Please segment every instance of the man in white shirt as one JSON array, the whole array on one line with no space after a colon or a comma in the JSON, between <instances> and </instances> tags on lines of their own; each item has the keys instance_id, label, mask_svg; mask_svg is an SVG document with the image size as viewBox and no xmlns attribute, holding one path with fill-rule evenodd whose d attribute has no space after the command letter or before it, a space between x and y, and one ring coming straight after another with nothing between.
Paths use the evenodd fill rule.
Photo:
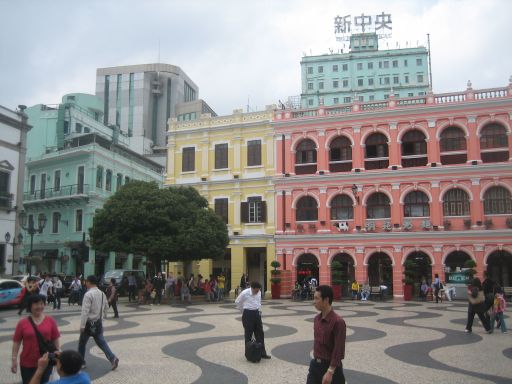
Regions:
<instances>
[{"instance_id":1,"label":"man in white shirt","mask_svg":"<svg viewBox=\"0 0 512 384\"><path fill-rule=\"evenodd\" d=\"M252 282L249 287L241 292L235 301L237 308L242 311L242 322L244 329L245 344L251 341L253 334L257 342L261 343L262 347L262 358L269 359L272 357L266 353L264 341L264 335L261 317L261 284L258 282Z\"/></svg>"},{"instance_id":2,"label":"man in white shirt","mask_svg":"<svg viewBox=\"0 0 512 384\"><path fill-rule=\"evenodd\" d=\"M113 371L117 368L120 360L113 354L104 338L103 333L102 318L106 318L106 313L108 309L108 301L105 294L97 288L97 279L93 274L87 277L85 284L88 290L83 297L81 316L79 345L78 350L84 360L84 368L85 366L85 348L89 337L93 337L97 345L104 353L111 364Z\"/></svg>"},{"instance_id":3,"label":"man in white shirt","mask_svg":"<svg viewBox=\"0 0 512 384\"><path fill-rule=\"evenodd\" d=\"M51 290L53 286L53 284L51 280L49 275L46 275L45 278L40 287L40 291L39 293L45 297L45 304L47 301L48 293L52 291Z\"/></svg>"}]
</instances>

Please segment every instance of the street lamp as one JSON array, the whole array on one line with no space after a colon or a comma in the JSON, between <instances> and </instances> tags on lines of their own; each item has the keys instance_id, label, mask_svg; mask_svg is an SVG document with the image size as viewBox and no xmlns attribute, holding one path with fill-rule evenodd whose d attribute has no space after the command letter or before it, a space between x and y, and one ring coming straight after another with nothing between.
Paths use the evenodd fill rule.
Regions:
<instances>
[{"instance_id":1,"label":"street lamp","mask_svg":"<svg viewBox=\"0 0 512 384\"><path fill-rule=\"evenodd\" d=\"M30 245L30 249L29 253L27 267L28 265L28 271L29 277L31 274L31 264L33 248L33 240L34 234L38 233L42 233L47 221L46 217L43 213L39 214L38 219L38 226L34 228L34 223L33 216L29 216L28 225L27 224L27 215L23 210L20 214L21 227L29 234L31 238Z\"/></svg>"},{"instance_id":2,"label":"street lamp","mask_svg":"<svg viewBox=\"0 0 512 384\"><path fill-rule=\"evenodd\" d=\"M12 271L11 276L15 275L14 274L14 264L17 260L15 258L14 254L14 250L15 246L21 244L23 240L23 236L20 232L18 235L18 242L16 242L16 238L15 240L14 238L12 243L10 243L13 247L13 253L11 261L12 261L11 265L12 267ZM8 232L6 232L5 237L6 244L9 244L9 242L11 238L11 234Z\"/></svg>"}]
</instances>

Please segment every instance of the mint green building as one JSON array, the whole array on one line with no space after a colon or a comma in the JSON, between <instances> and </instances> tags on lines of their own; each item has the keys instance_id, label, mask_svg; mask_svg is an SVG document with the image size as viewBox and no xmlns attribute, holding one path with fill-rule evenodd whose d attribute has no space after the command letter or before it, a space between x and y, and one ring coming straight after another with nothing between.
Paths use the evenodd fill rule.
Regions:
<instances>
[{"instance_id":1,"label":"mint green building","mask_svg":"<svg viewBox=\"0 0 512 384\"><path fill-rule=\"evenodd\" d=\"M28 135L23 207L29 220L37 222L40 214L44 214L48 220L42 234L34 234L32 258L28 259L30 248L30 235L24 232L23 265L26 271L30 260L32 272L53 272L71 274L79 273L100 275L113 268L143 268L144 258L138 255L129 255L112 252L107 253L97 252L89 246L88 230L92 225L94 214L117 189L131 180L155 181L161 186L163 182L163 166L130 150L130 138L116 127L103 125L103 101L96 96L85 94L68 94L63 97L61 104L51 106L40 104L27 108L28 121L32 128Z\"/></svg>"},{"instance_id":2,"label":"mint green building","mask_svg":"<svg viewBox=\"0 0 512 384\"><path fill-rule=\"evenodd\" d=\"M301 78L302 82L301 101L302 108L316 107L320 105L327 106L350 103L357 101L363 102L385 100L391 95L402 98L425 95L429 89L428 60L428 50L424 47L378 50L378 39L376 33L360 33L350 36L350 49L349 53L329 54L314 56L304 56L301 62Z\"/></svg>"}]
</instances>

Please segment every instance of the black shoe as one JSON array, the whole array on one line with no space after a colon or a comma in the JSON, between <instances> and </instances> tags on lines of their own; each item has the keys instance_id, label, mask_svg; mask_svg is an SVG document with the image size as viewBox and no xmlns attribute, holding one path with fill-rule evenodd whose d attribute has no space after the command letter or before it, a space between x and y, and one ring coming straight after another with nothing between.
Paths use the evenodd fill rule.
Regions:
<instances>
[{"instance_id":1,"label":"black shoe","mask_svg":"<svg viewBox=\"0 0 512 384\"><path fill-rule=\"evenodd\" d=\"M271 359L271 356L269 355L262 355L262 357L261 355L262 359Z\"/></svg>"}]
</instances>

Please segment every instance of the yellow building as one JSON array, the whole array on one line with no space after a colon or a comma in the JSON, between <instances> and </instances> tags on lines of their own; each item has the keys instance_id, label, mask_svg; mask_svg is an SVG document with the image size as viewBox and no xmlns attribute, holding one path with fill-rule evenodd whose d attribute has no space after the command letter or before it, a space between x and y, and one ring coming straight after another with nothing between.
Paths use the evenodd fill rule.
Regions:
<instances>
[{"instance_id":1,"label":"yellow building","mask_svg":"<svg viewBox=\"0 0 512 384\"><path fill-rule=\"evenodd\" d=\"M206 278L212 273L215 277L222 271L226 276L226 290L233 292L239 284L243 273L248 274L249 280L262 282L266 292L270 292L270 262L275 259L275 247L274 243L275 223L274 211L275 193L272 178L275 172L274 135L271 123L274 108L269 106L266 111L245 113L241 110L235 110L230 116L212 117L208 114L201 115L200 119L191 121L170 120L168 135L168 148L166 185L187 185L195 187L208 201L211 208L225 220L229 231L230 243L223 260L203 260L191 265L172 264L171 271L175 272L201 274Z\"/></svg>"}]
</instances>

